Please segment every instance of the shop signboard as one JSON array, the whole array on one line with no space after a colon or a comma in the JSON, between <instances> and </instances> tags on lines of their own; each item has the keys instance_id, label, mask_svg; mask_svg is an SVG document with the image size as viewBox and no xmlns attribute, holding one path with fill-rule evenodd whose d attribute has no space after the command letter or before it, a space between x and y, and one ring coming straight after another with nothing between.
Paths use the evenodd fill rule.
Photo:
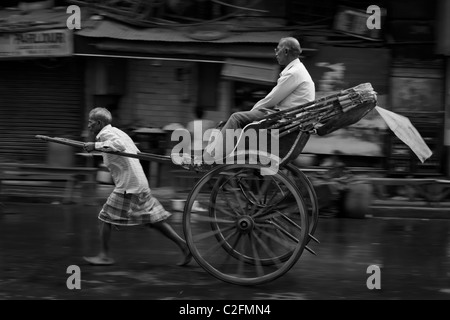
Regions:
<instances>
[{"instance_id":1,"label":"shop signboard","mask_svg":"<svg viewBox=\"0 0 450 320\"><path fill-rule=\"evenodd\" d=\"M384 22L386 14L386 9L377 8L380 10L380 26L377 28L368 28L367 23L371 21L372 14L369 14L370 10L366 11L348 7L344 6L338 6L338 10L334 20L334 29L340 32L365 39L378 41L382 39L382 27L384 26Z\"/></svg>"},{"instance_id":2,"label":"shop signboard","mask_svg":"<svg viewBox=\"0 0 450 320\"><path fill-rule=\"evenodd\" d=\"M73 31L66 29L56 29L52 30L46 30L21 33L0 33L0 59L9 58L40 57L56 57L69 56L73 54Z\"/></svg>"}]
</instances>

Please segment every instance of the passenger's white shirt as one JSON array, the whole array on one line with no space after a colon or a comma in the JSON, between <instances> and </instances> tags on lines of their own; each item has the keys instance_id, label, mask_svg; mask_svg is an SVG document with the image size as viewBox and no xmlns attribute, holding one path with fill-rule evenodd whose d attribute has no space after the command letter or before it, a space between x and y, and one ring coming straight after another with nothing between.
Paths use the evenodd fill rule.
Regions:
<instances>
[{"instance_id":1,"label":"passenger's white shirt","mask_svg":"<svg viewBox=\"0 0 450 320\"><path fill-rule=\"evenodd\" d=\"M288 108L297 106L315 100L315 85L309 73L303 64L299 59L295 59L291 63L287 65L281 73L276 85L267 96L256 103L252 110L263 107L264 108L276 107L282 110Z\"/></svg>"},{"instance_id":2,"label":"passenger's white shirt","mask_svg":"<svg viewBox=\"0 0 450 320\"><path fill-rule=\"evenodd\" d=\"M111 173L115 186L114 191L124 193L124 192L137 194L149 189L148 181L141 165L139 159L116 155L107 153L103 153L103 160L105 165ZM139 151L132 139L124 132L117 128L107 125L99 132L96 138L95 148L99 150L116 151L137 154Z\"/></svg>"}]
</instances>

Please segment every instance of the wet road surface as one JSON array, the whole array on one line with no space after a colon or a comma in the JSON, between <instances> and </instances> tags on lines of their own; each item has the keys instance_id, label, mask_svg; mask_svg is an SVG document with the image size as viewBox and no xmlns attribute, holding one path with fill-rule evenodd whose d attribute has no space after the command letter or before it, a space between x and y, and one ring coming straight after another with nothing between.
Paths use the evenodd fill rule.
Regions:
<instances>
[{"instance_id":1,"label":"wet road surface","mask_svg":"<svg viewBox=\"0 0 450 320\"><path fill-rule=\"evenodd\" d=\"M70 206L39 204L7 205L6 213L0 216L0 300L19 299L89 299L210 300L278 300L361 299L380 300L403 299L439 299L450 300L450 220L400 219L386 219L370 218L362 219L320 218L315 235L322 243L310 245L317 252L317 257L305 251L294 267L280 278L268 284L250 287L235 286L218 280L205 271L194 261L187 267L180 267L175 264L181 257L177 247L154 230L138 227L113 231L112 242L112 253L117 262L114 266L89 266L81 257L96 254L99 246L97 230L98 225L97 214L100 206ZM79 266L81 271L81 290L68 290L66 283L69 275L67 268L73 265ZM366 283L371 274L367 270L372 264L380 267L380 289L368 290ZM175 230L182 235L181 213L175 213L170 222Z\"/></svg>"}]
</instances>

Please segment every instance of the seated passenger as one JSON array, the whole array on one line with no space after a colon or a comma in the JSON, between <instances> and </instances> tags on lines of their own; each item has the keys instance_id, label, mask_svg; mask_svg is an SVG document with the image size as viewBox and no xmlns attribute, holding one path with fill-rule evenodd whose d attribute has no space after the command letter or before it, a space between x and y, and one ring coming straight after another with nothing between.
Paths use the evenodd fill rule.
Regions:
<instances>
[{"instance_id":1,"label":"seated passenger","mask_svg":"<svg viewBox=\"0 0 450 320\"><path fill-rule=\"evenodd\" d=\"M287 37L280 40L278 46L275 50L275 55L279 64L286 67L281 73L276 85L267 96L256 103L250 111L244 111L233 113L220 131L221 135L214 134L205 150L210 156L217 160L221 156L219 150L223 150L222 155L227 155L229 150L224 150L224 140L227 130L244 128L247 124L261 119L267 114L264 112L274 108L281 110L294 106L310 102L315 100L315 85L309 73L299 58L302 51L298 40L292 37Z\"/></svg>"},{"instance_id":2,"label":"seated passenger","mask_svg":"<svg viewBox=\"0 0 450 320\"><path fill-rule=\"evenodd\" d=\"M307 103L315 100L315 85L309 73L299 58L302 51L298 40L292 37L287 37L280 40L275 51L275 55L277 60L280 65L285 67L281 73L276 85L267 96L256 103L250 111L234 112L220 130L216 129L212 134L203 154L203 157L193 157L186 153L183 160L178 154L172 158L173 162L177 164L193 164L200 165L206 162L211 163L211 159L216 163L221 160L233 150L225 150L227 130L233 130L229 134L230 137L234 137L234 130L243 128L248 124L261 119L269 112L275 108L281 110Z\"/></svg>"}]
</instances>

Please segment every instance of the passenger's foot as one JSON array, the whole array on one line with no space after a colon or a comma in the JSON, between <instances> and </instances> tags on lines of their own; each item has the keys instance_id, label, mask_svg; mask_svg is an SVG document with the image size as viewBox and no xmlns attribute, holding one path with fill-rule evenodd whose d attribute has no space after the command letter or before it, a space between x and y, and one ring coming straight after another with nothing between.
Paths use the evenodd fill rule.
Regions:
<instances>
[{"instance_id":1,"label":"passenger's foot","mask_svg":"<svg viewBox=\"0 0 450 320\"><path fill-rule=\"evenodd\" d=\"M188 248L186 247L183 251L184 256L182 260L178 263L176 264L179 266L185 266L190 263L192 259L192 255Z\"/></svg>"},{"instance_id":2,"label":"passenger's foot","mask_svg":"<svg viewBox=\"0 0 450 320\"><path fill-rule=\"evenodd\" d=\"M207 212L208 210L208 209L204 207L196 200L195 200L192 206L191 212Z\"/></svg>"},{"instance_id":3,"label":"passenger's foot","mask_svg":"<svg viewBox=\"0 0 450 320\"><path fill-rule=\"evenodd\" d=\"M185 167L187 167L190 165L192 165L193 159L191 155L184 153L182 154L174 153L172 154L171 155L171 159L174 164L177 165Z\"/></svg>"},{"instance_id":4,"label":"passenger's foot","mask_svg":"<svg viewBox=\"0 0 450 320\"><path fill-rule=\"evenodd\" d=\"M172 162L176 165L178 165L188 170L193 170L199 172L205 172L211 170L213 166L212 164L208 164L203 161L202 157L194 156L185 153L183 154L172 154L171 157Z\"/></svg>"},{"instance_id":5,"label":"passenger's foot","mask_svg":"<svg viewBox=\"0 0 450 320\"><path fill-rule=\"evenodd\" d=\"M85 261L86 261L92 265L101 265L103 266L112 265L115 263L114 259L107 257L100 256L97 256L93 257L83 257Z\"/></svg>"}]
</instances>

